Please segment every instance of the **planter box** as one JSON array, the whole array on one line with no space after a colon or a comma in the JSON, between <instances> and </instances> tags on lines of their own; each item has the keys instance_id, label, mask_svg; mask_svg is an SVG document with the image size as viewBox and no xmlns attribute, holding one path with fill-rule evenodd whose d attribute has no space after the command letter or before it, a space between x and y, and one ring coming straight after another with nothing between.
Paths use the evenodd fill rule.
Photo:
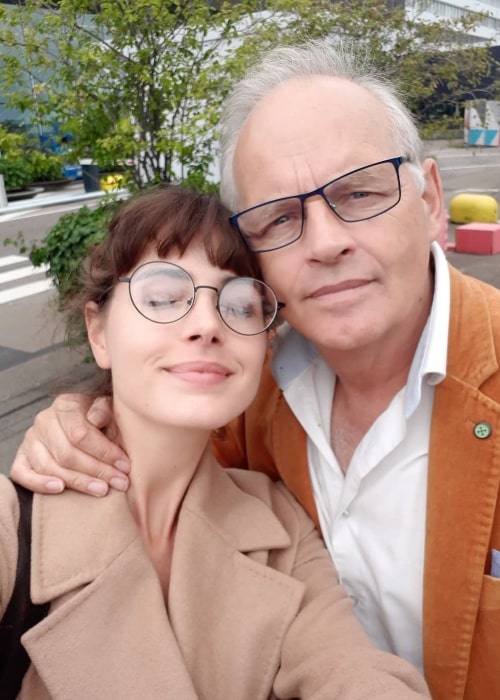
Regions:
<instances>
[{"instance_id":1,"label":"planter box","mask_svg":"<svg viewBox=\"0 0 500 700\"><path fill-rule=\"evenodd\" d=\"M42 187L46 191L58 191L75 182L76 178L65 177L57 180L47 181L37 181L33 183L35 187Z\"/></svg>"},{"instance_id":2,"label":"planter box","mask_svg":"<svg viewBox=\"0 0 500 700\"><path fill-rule=\"evenodd\" d=\"M12 190L6 192L7 199L10 203L10 201L15 201L33 198L44 191L44 187L29 187L24 190Z\"/></svg>"}]
</instances>

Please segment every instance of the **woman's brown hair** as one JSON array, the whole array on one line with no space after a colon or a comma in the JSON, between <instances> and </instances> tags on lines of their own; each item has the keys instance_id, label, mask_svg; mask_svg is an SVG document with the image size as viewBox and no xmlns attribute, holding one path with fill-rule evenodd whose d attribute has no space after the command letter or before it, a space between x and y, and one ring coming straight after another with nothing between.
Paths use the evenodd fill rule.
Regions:
<instances>
[{"instance_id":1,"label":"woman's brown hair","mask_svg":"<svg viewBox=\"0 0 500 700\"><path fill-rule=\"evenodd\" d=\"M120 206L110 222L106 238L90 251L82 267L79 291L66 302L68 336L76 335L84 322L85 305L90 301L103 306L121 276L130 273L149 249L155 250L159 258L167 257L172 250L181 256L193 242L203 246L209 260L213 265L240 275L261 279L260 271L254 255L249 250L239 234L229 221L230 212L222 204L216 194L206 194L171 185L162 185L139 194ZM100 382L91 393L96 395L111 394L110 373L106 372Z\"/></svg>"}]
</instances>

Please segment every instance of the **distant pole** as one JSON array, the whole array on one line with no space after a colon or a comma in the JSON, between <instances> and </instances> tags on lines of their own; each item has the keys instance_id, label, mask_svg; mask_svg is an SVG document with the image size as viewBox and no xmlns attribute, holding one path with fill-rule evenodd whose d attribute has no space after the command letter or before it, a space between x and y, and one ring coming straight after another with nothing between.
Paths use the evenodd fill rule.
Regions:
<instances>
[{"instance_id":1,"label":"distant pole","mask_svg":"<svg viewBox=\"0 0 500 700\"><path fill-rule=\"evenodd\" d=\"M0 174L0 208L6 208L8 205L8 201L6 193L3 174Z\"/></svg>"}]
</instances>

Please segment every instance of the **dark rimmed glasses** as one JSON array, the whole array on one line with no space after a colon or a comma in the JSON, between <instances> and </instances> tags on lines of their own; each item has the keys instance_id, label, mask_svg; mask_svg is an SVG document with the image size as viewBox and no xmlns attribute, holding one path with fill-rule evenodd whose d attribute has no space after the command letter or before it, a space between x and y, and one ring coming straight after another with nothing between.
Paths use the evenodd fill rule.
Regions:
<instances>
[{"instance_id":1,"label":"dark rimmed glasses","mask_svg":"<svg viewBox=\"0 0 500 700\"><path fill-rule=\"evenodd\" d=\"M378 216L395 207L401 199L400 166L410 160L404 156L400 156L373 163L349 172L312 191L302 194L277 199L260 204L235 214L229 220L235 225L251 250L255 252L268 252L290 245L299 239L303 232L305 212L304 202L312 196L321 196L335 215L343 221L349 223L367 220Z\"/></svg>"},{"instance_id":2,"label":"dark rimmed glasses","mask_svg":"<svg viewBox=\"0 0 500 700\"><path fill-rule=\"evenodd\" d=\"M188 272L176 264L163 261L152 261L140 265L130 276L118 278L120 282L129 283L129 294L133 305L142 316L155 323L165 324L177 321L187 315L194 306L198 289L209 289L216 293L216 308L224 324L238 334L250 336L262 333L270 327L275 319L278 311L285 304L279 303L271 287L262 281L248 277L232 277L225 282L220 289L209 285L196 285Z\"/></svg>"}]
</instances>

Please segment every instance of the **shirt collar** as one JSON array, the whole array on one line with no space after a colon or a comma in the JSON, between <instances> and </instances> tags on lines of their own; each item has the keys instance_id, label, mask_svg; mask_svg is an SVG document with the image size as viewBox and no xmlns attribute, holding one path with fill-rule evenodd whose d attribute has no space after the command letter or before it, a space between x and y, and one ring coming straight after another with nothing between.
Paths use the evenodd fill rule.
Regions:
<instances>
[{"instance_id":1,"label":"shirt collar","mask_svg":"<svg viewBox=\"0 0 500 700\"><path fill-rule=\"evenodd\" d=\"M437 243L433 243L431 249L434 265L434 292L432 305L430 313L416 350L410 370L407 383L405 398L405 413L406 419L410 417L420 402L422 383L425 379L429 385L436 385L445 379L446 372L449 322L450 310L450 281L448 265L443 251Z\"/></svg>"},{"instance_id":2,"label":"shirt collar","mask_svg":"<svg viewBox=\"0 0 500 700\"><path fill-rule=\"evenodd\" d=\"M422 382L424 378L430 385L436 385L445 378L446 366L450 304L450 288L449 271L444 253L437 243L432 243L431 254L433 259L435 280L432 307L426 324L421 336L409 373L405 398L405 414L407 418L414 412L420 400ZM313 344L285 322L276 333L272 363L273 376L283 392L320 354Z\"/></svg>"}]
</instances>

